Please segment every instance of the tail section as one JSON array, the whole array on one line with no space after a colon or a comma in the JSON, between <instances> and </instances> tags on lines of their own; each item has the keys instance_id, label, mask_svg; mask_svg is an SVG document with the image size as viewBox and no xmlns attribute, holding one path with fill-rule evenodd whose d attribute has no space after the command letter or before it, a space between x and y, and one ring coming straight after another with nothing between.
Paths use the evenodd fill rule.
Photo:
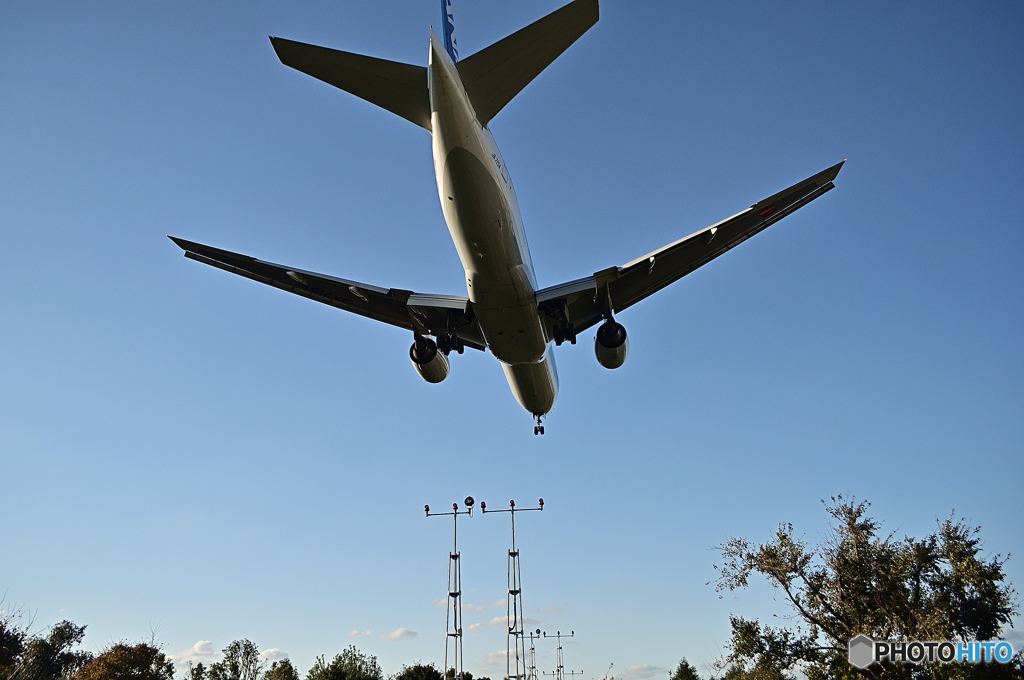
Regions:
<instances>
[{"instance_id":1,"label":"tail section","mask_svg":"<svg viewBox=\"0 0 1024 680\"><path fill-rule=\"evenodd\" d=\"M400 116L426 129L431 131L429 96L428 92L426 67L405 64L297 42L280 38L272 37L271 42L282 63L348 92Z\"/></svg>"},{"instance_id":2,"label":"tail section","mask_svg":"<svg viewBox=\"0 0 1024 680\"><path fill-rule=\"evenodd\" d=\"M454 22L451 0L442 0L443 26L443 36L445 48L454 63L459 61Z\"/></svg>"},{"instance_id":3,"label":"tail section","mask_svg":"<svg viewBox=\"0 0 1024 680\"><path fill-rule=\"evenodd\" d=\"M444 44L458 71L481 124L485 125L544 69L599 20L599 0L576 0L485 49L459 61L450 0L442 0L444 15ZM387 110L431 131L430 102L426 67L400 63L273 37L271 41L282 63L330 84Z\"/></svg>"},{"instance_id":4,"label":"tail section","mask_svg":"<svg viewBox=\"0 0 1024 680\"><path fill-rule=\"evenodd\" d=\"M485 125L544 69L599 20L599 0L576 0L494 44L462 60L457 67L480 122Z\"/></svg>"}]
</instances>

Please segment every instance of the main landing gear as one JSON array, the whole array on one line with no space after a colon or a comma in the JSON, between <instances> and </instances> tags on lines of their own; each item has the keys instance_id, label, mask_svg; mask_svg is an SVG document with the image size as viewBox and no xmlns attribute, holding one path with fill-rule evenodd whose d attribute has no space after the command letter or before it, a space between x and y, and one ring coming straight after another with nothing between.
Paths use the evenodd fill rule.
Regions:
<instances>
[{"instance_id":1,"label":"main landing gear","mask_svg":"<svg viewBox=\"0 0 1024 680\"><path fill-rule=\"evenodd\" d=\"M541 421L543 416L539 414L535 415L536 423L534 430L534 435L544 435L544 427Z\"/></svg>"}]
</instances>

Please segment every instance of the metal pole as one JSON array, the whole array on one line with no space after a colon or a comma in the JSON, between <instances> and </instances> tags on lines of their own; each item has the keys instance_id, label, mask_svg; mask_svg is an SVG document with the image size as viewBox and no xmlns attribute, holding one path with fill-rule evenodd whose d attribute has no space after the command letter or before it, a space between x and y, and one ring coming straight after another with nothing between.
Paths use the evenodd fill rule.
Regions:
<instances>
[{"instance_id":1,"label":"metal pole","mask_svg":"<svg viewBox=\"0 0 1024 680\"><path fill-rule=\"evenodd\" d=\"M472 516L474 499L469 495L464 501L467 509L460 511L457 503L452 503L452 512L438 513L431 513L428 505L424 506L425 516L453 516L453 548L449 555L447 587L445 650L443 672L446 678L449 670L453 671L451 680L460 680L464 677L462 612L461 595L461 558L457 542L457 528L459 514ZM453 650L451 656L453 667L449 669L449 647Z\"/></svg>"},{"instance_id":2,"label":"metal pole","mask_svg":"<svg viewBox=\"0 0 1024 680\"><path fill-rule=\"evenodd\" d=\"M521 576L519 552L516 546L514 517L516 512L531 511L543 511L544 503L542 497L537 508L516 508L514 499L509 501L509 510L487 510L485 502L481 502L482 513L489 513L509 512L511 519L511 548L508 552L507 565L507 605L506 618L507 626L506 677L510 680L527 680L527 661L523 625L524 617L521 593ZM514 657L515 672L512 671Z\"/></svg>"}]
</instances>

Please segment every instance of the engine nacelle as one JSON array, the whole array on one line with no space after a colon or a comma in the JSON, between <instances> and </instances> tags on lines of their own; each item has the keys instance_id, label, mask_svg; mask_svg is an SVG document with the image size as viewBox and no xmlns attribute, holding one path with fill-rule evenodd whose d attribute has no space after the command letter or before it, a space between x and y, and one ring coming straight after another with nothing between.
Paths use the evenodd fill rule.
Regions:
<instances>
[{"instance_id":1,"label":"engine nacelle","mask_svg":"<svg viewBox=\"0 0 1024 680\"><path fill-rule=\"evenodd\" d=\"M595 340L595 353L598 361L604 368L613 369L623 366L628 353L628 341L625 329L622 325L612 320L608 320L598 328Z\"/></svg>"},{"instance_id":2,"label":"engine nacelle","mask_svg":"<svg viewBox=\"0 0 1024 680\"><path fill-rule=\"evenodd\" d=\"M423 379L429 383L440 383L448 376L450 368L446 355L439 351L436 343L429 338L418 338L410 348L410 358L414 366Z\"/></svg>"}]
</instances>

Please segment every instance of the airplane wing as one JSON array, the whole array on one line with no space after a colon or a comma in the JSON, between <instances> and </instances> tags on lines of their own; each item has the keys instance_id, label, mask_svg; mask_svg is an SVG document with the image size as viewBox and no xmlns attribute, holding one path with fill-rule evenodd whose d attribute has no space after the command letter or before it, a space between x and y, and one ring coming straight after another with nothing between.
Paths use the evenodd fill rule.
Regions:
<instances>
[{"instance_id":1,"label":"airplane wing","mask_svg":"<svg viewBox=\"0 0 1024 680\"><path fill-rule=\"evenodd\" d=\"M621 266L613 267L597 272L592 276L541 290L537 294L538 305L551 336L555 336L554 328L569 323L578 333L600 322L607 310L619 312L665 287L714 259L834 188L833 181L843 165L844 161L753 205L744 211Z\"/></svg>"},{"instance_id":2,"label":"airplane wing","mask_svg":"<svg viewBox=\"0 0 1024 680\"><path fill-rule=\"evenodd\" d=\"M454 332L468 347L483 350L485 345L467 297L425 294L393 288L387 289L263 261L247 256L169 236L173 242L184 250L186 257L322 303L425 335L444 336Z\"/></svg>"}]
</instances>

